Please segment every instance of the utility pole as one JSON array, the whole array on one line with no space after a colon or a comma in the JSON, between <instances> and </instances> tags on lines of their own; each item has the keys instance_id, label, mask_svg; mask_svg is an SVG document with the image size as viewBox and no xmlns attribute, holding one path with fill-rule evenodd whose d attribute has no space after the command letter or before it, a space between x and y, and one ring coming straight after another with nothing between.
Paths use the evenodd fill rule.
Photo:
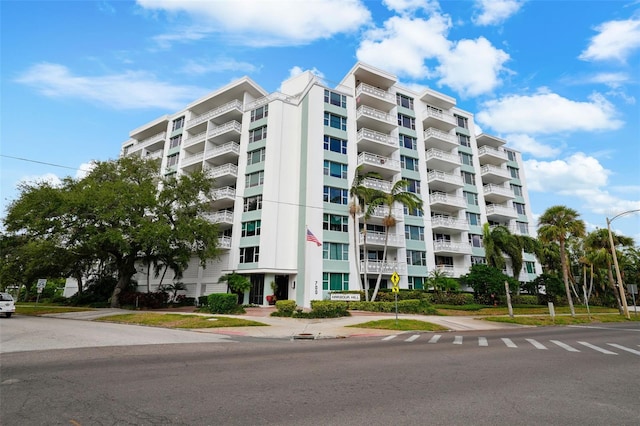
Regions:
<instances>
[{"instance_id":1,"label":"utility pole","mask_svg":"<svg viewBox=\"0 0 640 426\"><path fill-rule=\"evenodd\" d=\"M613 219L606 218L609 240L610 244L615 268L619 294L622 302L623 310L624 314L627 319L630 319L630 316L626 299L625 291L618 263L617 256L610 224L616 218L626 214L640 211L640 209L636 209L620 213L612 218Z\"/></svg>"}]
</instances>

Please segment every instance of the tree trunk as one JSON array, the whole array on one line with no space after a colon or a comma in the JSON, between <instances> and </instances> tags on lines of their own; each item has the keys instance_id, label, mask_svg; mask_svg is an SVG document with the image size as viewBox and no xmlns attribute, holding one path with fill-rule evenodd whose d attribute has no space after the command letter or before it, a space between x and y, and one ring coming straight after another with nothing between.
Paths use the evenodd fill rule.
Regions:
<instances>
[{"instance_id":1,"label":"tree trunk","mask_svg":"<svg viewBox=\"0 0 640 426\"><path fill-rule=\"evenodd\" d=\"M510 318L514 318L513 309L511 300L509 284L507 280L506 279L504 283L505 287L506 295L508 310Z\"/></svg>"},{"instance_id":2,"label":"tree trunk","mask_svg":"<svg viewBox=\"0 0 640 426\"><path fill-rule=\"evenodd\" d=\"M360 248L358 239L359 231L359 222L357 218L357 207L352 214L353 221L354 225L354 242L355 262L356 270L360 288L365 292L365 299L366 297L366 291L364 283L362 279L360 267Z\"/></svg>"},{"instance_id":3,"label":"tree trunk","mask_svg":"<svg viewBox=\"0 0 640 426\"><path fill-rule=\"evenodd\" d=\"M615 281L613 275L612 269L612 265L610 261L607 261L607 269L609 281L610 284L616 299L620 315L624 315L624 311L622 305L618 289L616 288Z\"/></svg>"},{"instance_id":4,"label":"tree trunk","mask_svg":"<svg viewBox=\"0 0 640 426\"><path fill-rule=\"evenodd\" d=\"M110 304L111 308L120 308L120 295L123 290L127 288L131 281L132 276L136 273L135 264L135 256L129 256L117 261L118 281L113 291Z\"/></svg>"},{"instance_id":5,"label":"tree trunk","mask_svg":"<svg viewBox=\"0 0 640 426\"><path fill-rule=\"evenodd\" d=\"M388 242L389 226L385 226L385 241L383 253L383 257L382 262L380 266L375 288L370 301L375 301L378 292L380 287L383 270L382 269L386 261Z\"/></svg>"},{"instance_id":6,"label":"tree trunk","mask_svg":"<svg viewBox=\"0 0 640 426\"><path fill-rule=\"evenodd\" d=\"M83 289L82 274L81 272L77 272L74 274L73 275L77 282L78 288L78 294L81 295L83 294Z\"/></svg>"},{"instance_id":7,"label":"tree trunk","mask_svg":"<svg viewBox=\"0 0 640 426\"><path fill-rule=\"evenodd\" d=\"M560 242L561 267L562 267L563 280L572 318L575 317L575 310L572 299L571 292L569 285L568 278L568 267L566 259L565 248L565 242L562 238Z\"/></svg>"}]
</instances>

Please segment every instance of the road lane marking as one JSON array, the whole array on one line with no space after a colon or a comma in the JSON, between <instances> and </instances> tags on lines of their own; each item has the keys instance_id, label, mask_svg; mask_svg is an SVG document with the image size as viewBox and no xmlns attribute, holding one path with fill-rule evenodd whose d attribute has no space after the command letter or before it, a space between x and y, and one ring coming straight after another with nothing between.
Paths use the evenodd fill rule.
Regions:
<instances>
[{"instance_id":1,"label":"road lane marking","mask_svg":"<svg viewBox=\"0 0 640 426\"><path fill-rule=\"evenodd\" d=\"M580 352L580 350L574 348L562 342L555 340L551 340L549 341L564 349L570 352Z\"/></svg>"},{"instance_id":2,"label":"road lane marking","mask_svg":"<svg viewBox=\"0 0 640 426\"><path fill-rule=\"evenodd\" d=\"M441 335L437 335L432 336L428 343L437 343L438 341L441 337Z\"/></svg>"},{"instance_id":3,"label":"road lane marking","mask_svg":"<svg viewBox=\"0 0 640 426\"><path fill-rule=\"evenodd\" d=\"M604 354L615 355L617 355L617 353L599 347L591 344L587 342L578 341L577 343L595 350Z\"/></svg>"},{"instance_id":4,"label":"road lane marking","mask_svg":"<svg viewBox=\"0 0 640 426\"><path fill-rule=\"evenodd\" d=\"M609 343L606 343L609 345L625 351L635 354L640 356L640 351L629 348L626 347L621 345Z\"/></svg>"},{"instance_id":5,"label":"road lane marking","mask_svg":"<svg viewBox=\"0 0 640 426\"><path fill-rule=\"evenodd\" d=\"M386 341L394 339L397 335L390 335L386 337L381 340Z\"/></svg>"},{"instance_id":6,"label":"road lane marking","mask_svg":"<svg viewBox=\"0 0 640 426\"><path fill-rule=\"evenodd\" d=\"M542 344L537 341L533 339L524 339L531 344L537 349L543 350L547 350L548 348Z\"/></svg>"},{"instance_id":7,"label":"road lane marking","mask_svg":"<svg viewBox=\"0 0 640 426\"><path fill-rule=\"evenodd\" d=\"M453 343L454 344L456 344L461 345L463 342L463 336L455 336Z\"/></svg>"},{"instance_id":8,"label":"road lane marking","mask_svg":"<svg viewBox=\"0 0 640 426\"><path fill-rule=\"evenodd\" d=\"M478 337L478 345L480 346L484 346L484 347L488 346L488 342L486 337Z\"/></svg>"},{"instance_id":9,"label":"road lane marking","mask_svg":"<svg viewBox=\"0 0 640 426\"><path fill-rule=\"evenodd\" d=\"M419 338L421 336L418 334L411 336L404 341L408 342L412 342Z\"/></svg>"},{"instance_id":10,"label":"road lane marking","mask_svg":"<svg viewBox=\"0 0 640 426\"><path fill-rule=\"evenodd\" d=\"M517 348L517 346L511 339L507 338L501 338L501 339L507 347L512 348Z\"/></svg>"}]
</instances>

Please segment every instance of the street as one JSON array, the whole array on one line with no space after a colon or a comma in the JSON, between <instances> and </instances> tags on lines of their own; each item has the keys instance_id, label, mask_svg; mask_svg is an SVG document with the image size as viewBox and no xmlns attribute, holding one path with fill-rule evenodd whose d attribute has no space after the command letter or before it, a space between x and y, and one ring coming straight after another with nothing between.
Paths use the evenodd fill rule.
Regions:
<instances>
[{"instance_id":1,"label":"street","mask_svg":"<svg viewBox=\"0 0 640 426\"><path fill-rule=\"evenodd\" d=\"M440 333L405 333L393 336L306 341L245 339L232 344L219 342L117 346L3 353L1 369L1 424L6 425L93 425L97 424L194 425L417 425L516 425L636 425L640 416L640 327L636 324L613 324L594 327L567 327Z\"/></svg>"}]
</instances>

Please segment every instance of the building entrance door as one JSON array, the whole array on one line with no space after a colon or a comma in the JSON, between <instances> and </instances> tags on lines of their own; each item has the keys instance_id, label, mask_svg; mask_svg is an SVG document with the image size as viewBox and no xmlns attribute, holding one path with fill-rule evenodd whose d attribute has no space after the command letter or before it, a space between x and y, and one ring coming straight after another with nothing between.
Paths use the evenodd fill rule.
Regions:
<instances>
[{"instance_id":1,"label":"building entrance door","mask_svg":"<svg viewBox=\"0 0 640 426\"><path fill-rule=\"evenodd\" d=\"M277 300L288 300L289 284L289 275L275 275L275 282L277 286L275 294Z\"/></svg>"}]
</instances>

